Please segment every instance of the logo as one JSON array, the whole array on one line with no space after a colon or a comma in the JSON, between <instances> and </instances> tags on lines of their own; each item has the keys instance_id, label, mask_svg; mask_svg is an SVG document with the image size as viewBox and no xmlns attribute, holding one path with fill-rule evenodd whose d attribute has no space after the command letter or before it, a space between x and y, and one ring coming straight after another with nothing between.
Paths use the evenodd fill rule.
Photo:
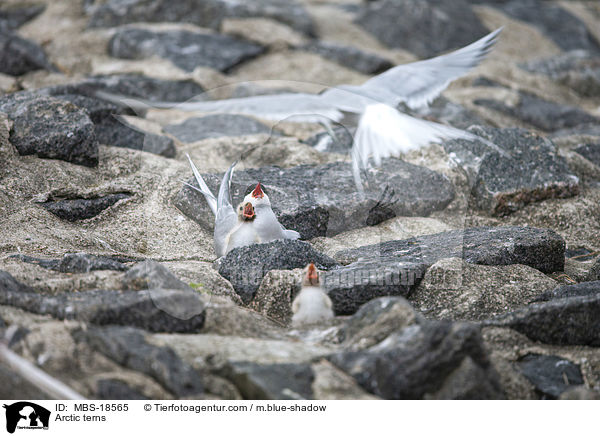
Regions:
<instances>
[{"instance_id":1,"label":"logo","mask_svg":"<svg viewBox=\"0 0 600 436\"><path fill-rule=\"evenodd\" d=\"M9 433L14 433L16 429L48 429L50 414L51 412L43 407L31 402L21 401L23 402L17 402L10 405L2 405L6 410L6 428Z\"/></svg>"}]
</instances>

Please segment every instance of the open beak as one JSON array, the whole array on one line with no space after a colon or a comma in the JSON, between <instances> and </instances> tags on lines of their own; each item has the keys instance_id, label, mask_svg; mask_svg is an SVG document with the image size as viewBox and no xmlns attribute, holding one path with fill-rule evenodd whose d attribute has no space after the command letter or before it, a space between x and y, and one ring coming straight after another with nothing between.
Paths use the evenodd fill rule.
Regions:
<instances>
[{"instance_id":1,"label":"open beak","mask_svg":"<svg viewBox=\"0 0 600 436\"><path fill-rule=\"evenodd\" d=\"M319 277L318 272L314 264L315 263L310 263L308 267L307 276L308 279L311 284L316 285L317 285L319 281Z\"/></svg>"},{"instance_id":2,"label":"open beak","mask_svg":"<svg viewBox=\"0 0 600 436\"><path fill-rule=\"evenodd\" d=\"M243 212L243 216L246 220L250 220L254 218L255 216L254 208L253 208L252 204L248 202L244 206Z\"/></svg>"},{"instance_id":3,"label":"open beak","mask_svg":"<svg viewBox=\"0 0 600 436\"><path fill-rule=\"evenodd\" d=\"M252 193L252 197L255 198L262 198L264 197L264 193L262 190L260 182L256 185L256 187Z\"/></svg>"}]
</instances>

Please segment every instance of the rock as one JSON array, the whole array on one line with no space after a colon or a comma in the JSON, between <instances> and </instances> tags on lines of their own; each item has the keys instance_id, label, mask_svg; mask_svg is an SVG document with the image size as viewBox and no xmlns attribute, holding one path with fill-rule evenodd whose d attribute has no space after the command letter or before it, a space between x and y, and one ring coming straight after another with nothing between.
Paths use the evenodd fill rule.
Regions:
<instances>
[{"instance_id":1,"label":"rock","mask_svg":"<svg viewBox=\"0 0 600 436\"><path fill-rule=\"evenodd\" d=\"M325 58L346 67L351 68L367 75L375 74L379 74L394 66L391 61L373 53L367 53L355 47L317 40L297 48L307 51L319 54Z\"/></svg>"},{"instance_id":2,"label":"rock","mask_svg":"<svg viewBox=\"0 0 600 436\"><path fill-rule=\"evenodd\" d=\"M428 269L419 285L409 297L416 309L430 317L438 319L467 320L479 320L500 314L524 305L548 288L555 286L556 282L537 270L523 265L493 266L473 265L457 258L439 260Z\"/></svg>"},{"instance_id":3,"label":"rock","mask_svg":"<svg viewBox=\"0 0 600 436\"><path fill-rule=\"evenodd\" d=\"M0 294L0 304L17 307L35 313L52 316L61 320L72 319L92 324L103 325L109 324L135 326L151 331L195 332L202 329L204 322L204 312L205 304L198 295L191 291L157 289L152 291L128 292L97 290L79 293L67 292L54 295L46 295L30 292L9 290Z\"/></svg>"},{"instance_id":4,"label":"rock","mask_svg":"<svg viewBox=\"0 0 600 436\"><path fill-rule=\"evenodd\" d=\"M250 362L229 363L222 374L234 383L245 399L273 400L294 399L292 400L312 399L313 395L311 385L314 379L314 374L309 364L292 364L288 363L278 364L257 364Z\"/></svg>"},{"instance_id":5,"label":"rock","mask_svg":"<svg viewBox=\"0 0 600 436\"><path fill-rule=\"evenodd\" d=\"M595 97L600 96L600 56L594 56L594 54L585 50L572 50L547 59L530 61L520 66L525 70L534 73L543 74L574 90L583 97Z\"/></svg>"},{"instance_id":6,"label":"rock","mask_svg":"<svg viewBox=\"0 0 600 436\"><path fill-rule=\"evenodd\" d=\"M15 279L12 275L5 271L0 270L0 291L4 294L12 294L25 293L34 292L31 288L21 283Z\"/></svg>"},{"instance_id":7,"label":"rock","mask_svg":"<svg viewBox=\"0 0 600 436\"><path fill-rule=\"evenodd\" d=\"M101 379L103 380L98 380L96 388L97 395L97 399L104 400L147 400L151 399L147 397L121 380L115 379Z\"/></svg>"},{"instance_id":8,"label":"rock","mask_svg":"<svg viewBox=\"0 0 600 436\"><path fill-rule=\"evenodd\" d=\"M422 318L405 298L401 297L381 297L372 300L362 306L347 322L342 331L345 346L352 350L364 349L372 346L382 341L391 334L408 326L423 322Z\"/></svg>"},{"instance_id":9,"label":"rock","mask_svg":"<svg viewBox=\"0 0 600 436\"><path fill-rule=\"evenodd\" d=\"M586 280L591 281L599 281L600 279L600 257L598 257L592 266L587 275Z\"/></svg>"},{"instance_id":10,"label":"rock","mask_svg":"<svg viewBox=\"0 0 600 436\"><path fill-rule=\"evenodd\" d=\"M298 231L303 239L310 239L317 236L330 236L367 225L375 225L394 216L426 216L436 210L443 210L454 198L454 188L446 177L423 167L416 166L397 159L386 159L381 167L368 169L370 189L365 188L365 198L361 197L356 190L349 163L339 162L315 166L301 165L292 168L266 167L236 171L231 188L233 204L241 200L250 186L254 187L258 181L265 186L279 220L286 228ZM184 186L173 201L179 210L207 230L213 228L212 215L205 200L191 188ZM223 174L208 174L202 175L212 192L217 192ZM196 184L195 180L190 179L189 184Z\"/></svg>"},{"instance_id":11,"label":"rock","mask_svg":"<svg viewBox=\"0 0 600 436\"><path fill-rule=\"evenodd\" d=\"M181 102L204 97L204 88L193 80L166 80L150 77L140 74L112 74L108 75L99 75L91 76L74 83L61 85L56 85L45 89L52 95L77 94L94 98L96 91L104 91L121 95L141 98L153 102Z\"/></svg>"},{"instance_id":12,"label":"rock","mask_svg":"<svg viewBox=\"0 0 600 436\"><path fill-rule=\"evenodd\" d=\"M530 266L546 273L563 270L565 241L552 230L527 227L475 227L462 230L456 230L402 240L390 241L339 252L335 257L346 263L353 262L361 258L367 259L392 258L402 262L425 263L428 267L442 258L459 257L472 264L489 265L504 265L521 264Z\"/></svg>"},{"instance_id":13,"label":"rock","mask_svg":"<svg viewBox=\"0 0 600 436\"><path fill-rule=\"evenodd\" d=\"M359 386L353 378L336 367L328 361L324 359L311 366L314 376L314 380L312 384L313 398L321 400L341 400L345 399L352 400L373 400L378 398L369 394Z\"/></svg>"},{"instance_id":14,"label":"rock","mask_svg":"<svg viewBox=\"0 0 600 436\"><path fill-rule=\"evenodd\" d=\"M600 53L600 46L581 20L562 8L559 4L549 3L539 0L511 0L509 1L497 4L498 8L509 16L533 25L538 28L559 47L564 50L585 49L595 53Z\"/></svg>"},{"instance_id":15,"label":"rock","mask_svg":"<svg viewBox=\"0 0 600 436\"><path fill-rule=\"evenodd\" d=\"M231 282L234 288L245 304L249 303L254 296L264 276L271 270L277 270L301 268L312 262L321 270L326 270L338 265L336 261L314 250L310 244L297 240L278 240L268 243L236 248L223 257L218 267L219 274Z\"/></svg>"},{"instance_id":16,"label":"rock","mask_svg":"<svg viewBox=\"0 0 600 436\"><path fill-rule=\"evenodd\" d=\"M292 316L291 306L294 299L301 287L302 273L303 270L298 269L293 271L279 270L272 270L266 273L261 282L249 306L251 309L285 325L287 325L291 322Z\"/></svg>"},{"instance_id":17,"label":"rock","mask_svg":"<svg viewBox=\"0 0 600 436\"><path fill-rule=\"evenodd\" d=\"M63 256L58 266L58 270L61 272L70 273L80 273L98 270L105 270L124 271L128 270L128 267L122 263L114 259L104 256L99 256L83 253L68 253Z\"/></svg>"},{"instance_id":18,"label":"rock","mask_svg":"<svg viewBox=\"0 0 600 436\"><path fill-rule=\"evenodd\" d=\"M25 379L19 374L14 371L3 363L0 363L0 382L2 386L2 397L7 399L22 398L35 398L41 400L52 400L52 398L35 384Z\"/></svg>"},{"instance_id":19,"label":"rock","mask_svg":"<svg viewBox=\"0 0 600 436\"><path fill-rule=\"evenodd\" d=\"M318 133L304 140L303 142L313 147L318 151L322 152L346 154L349 153L352 147L354 139L354 129L350 130L343 126L338 126L332 129L337 138L335 140L325 131Z\"/></svg>"},{"instance_id":20,"label":"rock","mask_svg":"<svg viewBox=\"0 0 600 436\"><path fill-rule=\"evenodd\" d=\"M36 17L44 11L47 5L40 3L26 3L24 4L18 4L4 5L0 7L0 31L14 30Z\"/></svg>"},{"instance_id":21,"label":"rock","mask_svg":"<svg viewBox=\"0 0 600 436\"><path fill-rule=\"evenodd\" d=\"M409 114L416 114L418 118L423 118L450 125L458 128L465 129L474 125L486 125L487 123L473 112L458 104L454 103L442 96L435 99L430 105L414 110L407 107L402 110Z\"/></svg>"},{"instance_id":22,"label":"rock","mask_svg":"<svg viewBox=\"0 0 600 436\"><path fill-rule=\"evenodd\" d=\"M44 69L51 71L56 71L56 68L49 62L43 49L36 43L9 31L4 31L0 26L0 72L14 76L19 76L29 72Z\"/></svg>"},{"instance_id":23,"label":"rock","mask_svg":"<svg viewBox=\"0 0 600 436\"><path fill-rule=\"evenodd\" d=\"M8 117L13 123L10 133L10 141L21 155L35 154L39 157L63 160L77 164L92 167L98 165L98 145L94 135L94 125L85 111L69 103L49 97L41 97L33 96L27 93L18 93L0 98L0 111L7 113Z\"/></svg>"},{"instance_id":24,"label":"rock","mask_svg":"<svg viewBox=\"0 0 600 436\"><path fill-rule=\"evenodd\" d=\"M31 264L37 265L43 268L55 270L58 270L59 265L61 260L57 259L43 259L25 255L21 254L17 255L12 255L8 257L18 259L21 261Z\"/></svg>"},{"instance_id":25,"label":"rock","mask_svg":"<svg viewBox=\"0 0 600 436\"><path fill-rule=\"evenodd\" d=\"M559 286L543 293L533 300L533 302L541 302L559 299L586 296L592 296L600 294L600 281L590 281L576 284Z\"/></svg>"},{"instance_id":26,"label":"rock","mask_svg":"<svg viewBox=\"0 0 600 436\"><path fill-rule=\"evenodd\" d=\"M165 266L157 262L151 260L147 260L137 264L126 273L123 278L123 288L127 290L160 289L176 289L186 291L191 289L188 285L180 280Z\"/></svg>"},{"instance_id":27,"label":"rock","mask_svg":"<svg viewBox=\"0 0 600 436\"><path fill-rule=\"evenodd\" d=\"M468 130L496 144L506 154L501 154L482 142L460 140L444 141L443 148L466 170L472 190L473 200L476 206L494 215L506 215L521 209L530 203L552 198L565 198L579 194L579 180L570 171L565 159L558 155L556 146L549 140L526 130L517 128L497 129L474 126Z\"/></svg>"},{"instance_id":28,"label":"rock","mask_svg":"<svg viewBox=\"0 0 600 436\"><path fill-rule=\"evenodd\" d=\"M418 399L439 396L445 398L452 398L452 392L458 394L458 398L481 399L498 399L503 398L497 375L490 364L480 334L479 327L469 324L430 321L421 325L411 325L393 334L378 344L362 351L344 351L334 354L328 358L332 363L352 375L365 390L386 399ZM457 369L462 379L470 377L476 380L471 388L466 392L448 387L448 382L456 386Z\"/></svg>"},{"instance_id":29,"label":"rock","mask_svg":"<svg viewBox=\"0 0 600 436\"><path fill-rule=\"evenodd\" d=\"M509 327L525 335L533 340L548 344L559 345L575 345L600 346L600 321L597 315L600 310L600 294L595 295L557 299L542 303L536 303L484 322L484 325Z\"/></svg>"},{"instance_id":30,"label":"rock","mask_svg":"<svg viewBox=\"0 0 600 436\"><path fill-rule=\"evenodd\" d=\"M481 106L487 107L514 117L542 130L549 132L567 128L572 128L582 124L593 123L599 123L600 119L577 107L565 105L545 100L532 94L524 92L520 92L520 101L514 106L508 106L501 102L496 100L484 99L478 99L473 102Z\"/></svg>"},{"instance_id":31,"label":"rock","mask_svg":"<svg viewBox=\"0 0 600 436\"><path fill-rule=\"evenodd\" d=\"M79 220L88 219L96 216L106 209L112 206L119 201L130 198L130 195L125 193L118 193L116 194L109 194L101 197L86 199L81 198L61 200L56 201L50 200L39 204L47 210L63 220L74 222Z\"/></svg>"},{"instance_id":32,"label":"rock","mask_svg":"<svg viewBox=\"0 0 600 436\"><path fill-rule=\"evenodd\" d=\"M215 138L225 136L239 136L257 134L262 133L267 134L271 134L271 130L268 126L249 117L232 114L214 114L201 117L189 118L182 123L168 125L162 130L174 136L181 141L189 143L209 138Z\"/></svg>"},{"instance_id":33,"label":"rock","mask_svg":"<svg viewBox=\"0 0 600 436\"><path fill-rule=\"evenodd\" d=\"M83 338L95 349L123 366L150 376L171 392L179 397L192 397L204 393L202 377L191 366L186 363L170 348L165 346L159 347L153 345L146 340L146 333L138 329L127 327L110 326L101 328L94 327L85 332L76 333Z\"/></svg>"},{"instance_id":34,"label":"rock","mask_svg":"<svg viewBox=\"0 0 600 436\"><path fill-rule=\"evenodd\" d=\"M572 386L583 384L583 379L579 366L570 361L557 356L549 356L528 354L518 362L518 366L523 374L536 388L542 395L542 399L555 399Z\"/></svg>"},{"instance_id":35,"label":"rock","mask_svg":"<svg viewBox=\"0 0 600 436\"><path fill-rule=\"evenodd\" d=\"M560 400L600 400L600 393L596 390L589 389L582 385L581 385L566 389L559 397Z\"/></svg>"},{"instance_id":36,"label":"rock","mask_svg":"<svg viewBox=\"0 0 600 436\"><path fill-rule=\"evenodd\" d=\"M573 150L581 155L588 160L600 168L600 142L598 143L590 143L582 145Z\"/></svg>"},{"instance_id":37,"label":"rock","mask_svg":"<svg viewBox=\"0 0 600 436\"><path fill-rule=\"evenodd\" d=\"M332 301L334 312L338 315L348 315L354 313L365 303L376 298L386 296L399 296L408 297L417 286L425 273L427 265L423 263L404 262L394 258L382 258L380 259L361 260L351 264L322 274L322 283Z\"/></svg>"},{"instance_id":38,"label":"rock","mask_svg":"<svg viewBox=\"0 0 600 436\"><path fill-rule=\"evenodd\" d=\"M125 28L117 30L111 39L108 46L108 51L111 56L124 59L142 59L157 56L170 60L174 64L185 71L190 72L199 66L208 67L225 72L245 61L255 57L263 52L264 48L256 44L240 40L226 35L197 33L177 30L159 32L138 28Z\"/></svg>"},{"instance_id":39,"label":"rock","mask_svg":"<svg viewBox=\"0 0 600 436\"><path fill-rule=\"evenodd\" d=\"M358 17L355 22L371 33L382 42L391 48L403 48L422 58L429 58L447 51L465 46L482 37L489 32L472 10L470 5L464 0L449 3L442 0L386 0L369 3Z\"/></svg>"},{"instance_id":40,"label":"rock","mask_svg":"<svg viewBox=\"0 0 600 436\"><path fill-rule=\"evenodd\" d=\"M311 17L302 6L294 1L284 0L249 0L242 2L232 2L225 0L189 0L179 1L175 4L164 0L111 0L94 9L89 23L90 27L112 27L128 23L143 22L178 22L189 23L218 30L224 18L264 17L273 19L286 24L293 28L314 37L314 27Z\"/></svg>"},{"instance_id":41,"label":"rock","mask_svg":"<svg viewBox=\"0 0 600 436\"><path fill-rule=\"evenodd\" d=\"M246 338L280 338L284 335L284 330L281 325L255 312L244 307L241 307L230 301L222 298L214 297L208 299L205 309L206 319L202 330L203 334L214 334L224 336L236 336Z\"/></svg>"}]
</instances>

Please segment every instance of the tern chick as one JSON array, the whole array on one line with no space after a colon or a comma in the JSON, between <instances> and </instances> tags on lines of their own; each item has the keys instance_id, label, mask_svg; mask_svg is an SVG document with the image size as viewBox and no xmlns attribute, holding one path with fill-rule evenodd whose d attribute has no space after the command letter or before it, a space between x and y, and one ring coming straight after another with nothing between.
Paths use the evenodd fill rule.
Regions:
<instances>
[{"instance_id":1,"label":"tern chick","mask_svg":"<svg viewBox=\"0 0 600 436\"><path fill-rule=\"evenodd\" d=\"M292 303L292 310L293 314L292 321L292 325L296 327L302 325L319 323L328 321L334 317L331 300L320 285L319 273L314 264L310 263L306 268L302 283L302 288Z\"/></svg>"}]
</instances>

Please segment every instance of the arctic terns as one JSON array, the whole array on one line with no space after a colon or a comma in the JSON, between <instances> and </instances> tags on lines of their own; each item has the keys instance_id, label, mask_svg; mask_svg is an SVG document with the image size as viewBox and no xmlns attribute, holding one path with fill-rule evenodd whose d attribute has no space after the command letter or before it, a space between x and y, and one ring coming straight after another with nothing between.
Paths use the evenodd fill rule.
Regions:
<instances>
[{"instance_id":1,"label":"arctic terns","mask_svg":"<svg viewBox=\"0 0 600 436\"><path fill-rule=\"evenodd\" d=\"M305 269L302 283L302 287L292 304L292 310L293 314L292 321L293 326L298 326L306 324L313 324L330 320L334 317L331 300L320 285L319 273L314 264L310 263Z\"/></svg>"},{"instance_id":2,"label":"arctic terns","mask_svg":"<svg viewBox=\"0 0 600 436\"><path fill-rule=\"evenodd\" d=\"M193 101L176 104L172 103L143 101L101 92L96 93L99 97L134 107L176 108L181 110L208 113L232 113L248 115L275 121L310 122L340 122L346 113L361 115L351 151L353 175L358 191L363 192L360 172L368 167L371 157L378 165L382 158L394 156L446 139L480 140L500 152L494 144L466 131L445 125L412 117L398 111L397 107L402 103L412 110L429 105L453 80L460 77L479 64L490 51L503 28L499 28L471 44L450 53L425 60L396 66L368 80L360 86L344 85L330 88L319 94L295 93L264 95L208 101Z\"/></svg>"}]
</instances>

